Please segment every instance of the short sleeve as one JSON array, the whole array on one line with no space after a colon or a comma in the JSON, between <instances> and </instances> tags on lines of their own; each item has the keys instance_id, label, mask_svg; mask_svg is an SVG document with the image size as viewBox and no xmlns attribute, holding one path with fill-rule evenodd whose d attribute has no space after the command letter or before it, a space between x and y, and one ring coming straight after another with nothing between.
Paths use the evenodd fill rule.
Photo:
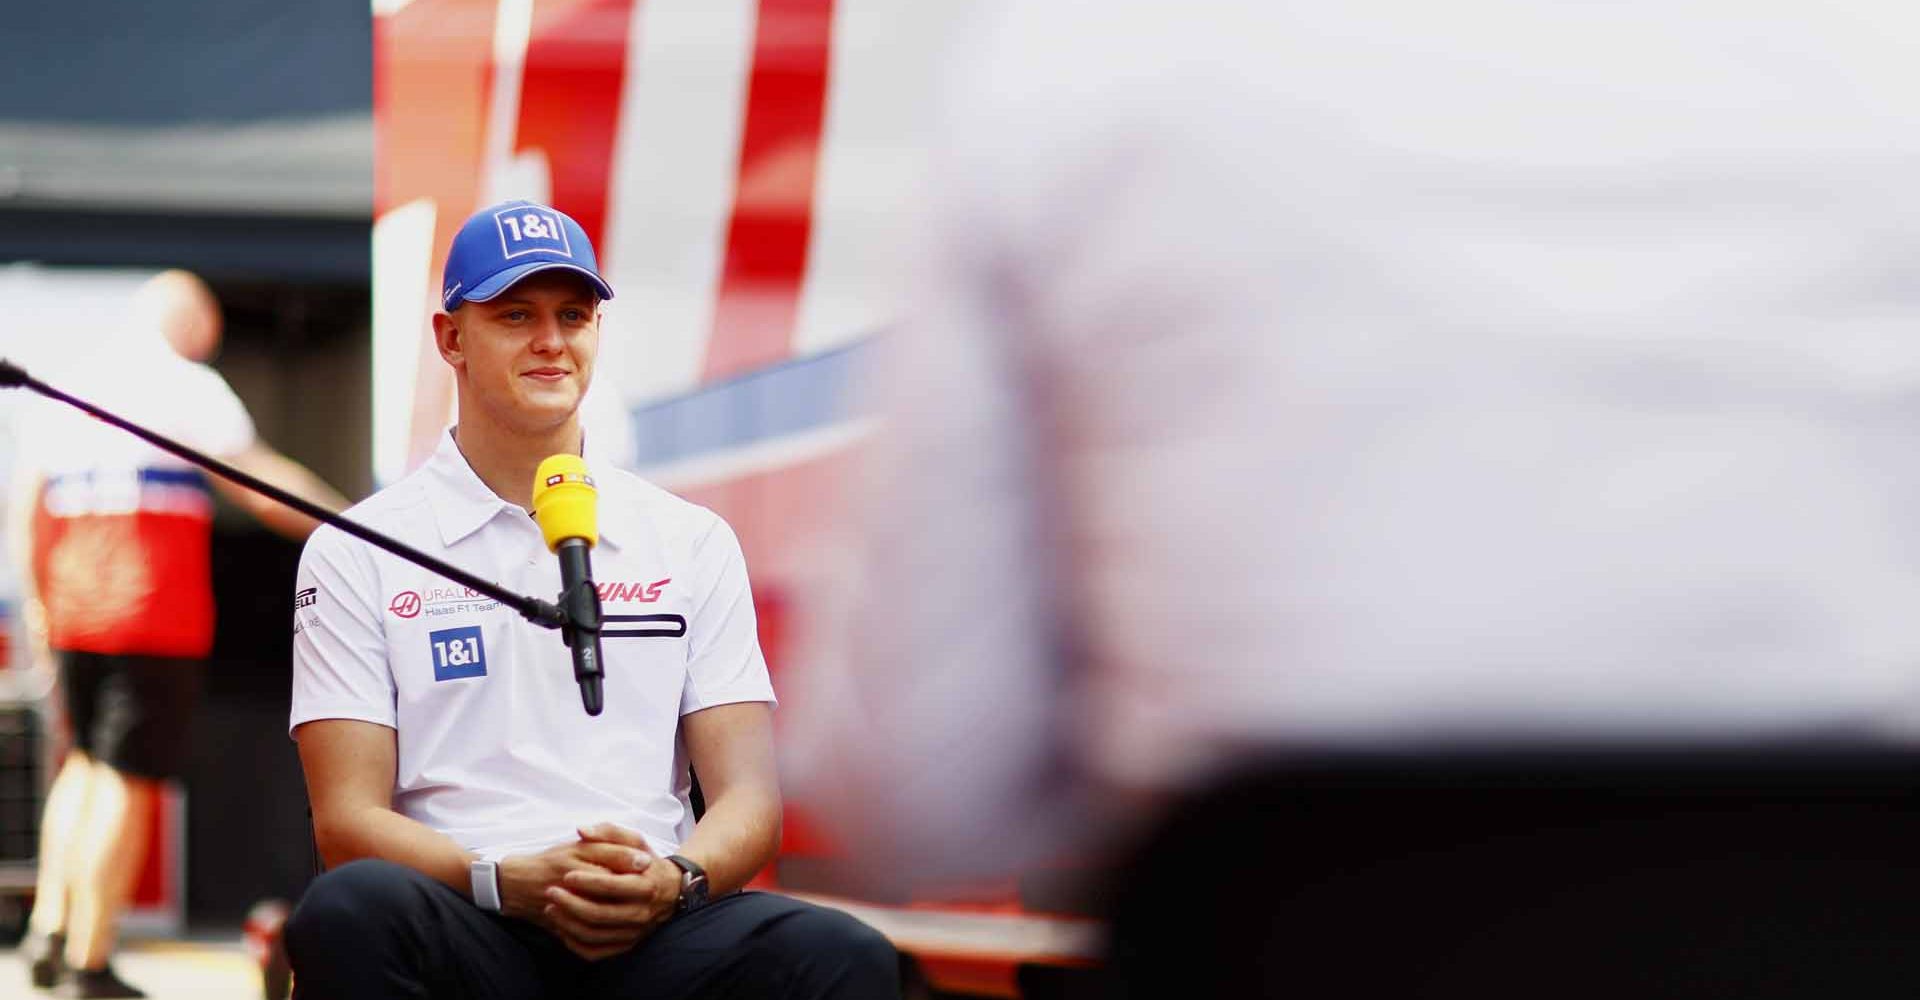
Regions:
<instances>
[{"instance_id":1,"label":"short sleeve","mask_svg":"<svg viewBox=\"0 0 1920 1000\"><path fill-rule=\"evenodd\" d=\"M370 595L377 593L373 567L339 530L323 526L311 536L304 550L295 583L292 704L289 731L303 723L320 719L356 719L396 728L397 721L395 690L388 662L384 627Z\"/></svg>"},{"instance_id":2,"label":"short sleeve","mask_svg":"<svg viewBox=\"0 0 1920 1000\"><path fill-rule=\"evenodd\" d=\"M223 377L213 370L202 365L188 363L184 366L189 389L175 398L171 414L177 425L178 436L192 447L215 456L231 456L251 446L256 441L256 429L243 404Z\"/></svg>"},{"instance_id":3,"label":"short sleeve","mask_svg":"<svg viewBox=\"0 0 1920 1000\"><path fill-rule=\"evenodd\" d=\"M758 642L756 616L743 555L736 536L725 521L715 516L711 527L694 546L691 557L695 609L688 625L688 673L680 709L682 715L723 704L754 701L776 702L764 658Z\"/></svg>"}]
</instances>

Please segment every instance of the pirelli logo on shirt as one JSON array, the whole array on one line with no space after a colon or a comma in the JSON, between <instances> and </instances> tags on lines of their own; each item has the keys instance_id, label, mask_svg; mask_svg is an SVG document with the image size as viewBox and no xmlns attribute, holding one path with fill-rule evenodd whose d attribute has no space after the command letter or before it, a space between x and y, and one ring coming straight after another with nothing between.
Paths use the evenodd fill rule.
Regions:
<instances>
[{"instance_id":1,"label":"pirelli logo on shirt","mask_svg":"<svg viewBox=\"0 0 1920 1000\"><path fill-rule=\"evenodd\" d=\"M317 611L309 610L317 606L317 587L305 587L297 590L295 596L292 632L297 636L310 627L316 627L321 623Z\"/></svg>"}]
</instances>

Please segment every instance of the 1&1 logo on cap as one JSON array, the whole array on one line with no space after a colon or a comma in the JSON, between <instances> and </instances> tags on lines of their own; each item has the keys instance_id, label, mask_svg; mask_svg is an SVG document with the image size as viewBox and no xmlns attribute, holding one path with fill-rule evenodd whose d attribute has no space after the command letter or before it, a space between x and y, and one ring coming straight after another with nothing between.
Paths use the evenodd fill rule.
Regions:
<instances>
[{"instance_id":1,"label":"1&1 logo on cap","mask_svg":"<svg viewBox=\"0 0 1920 1000\"><path fill-rule=\"evenodd\" d=\"M510 259L524 254L543 251L555 253L571 258L572 254L565 227L554 212L525 206L518 206L493 213L500 238L504 257Z\"/></svg>"},{"instance_id":2,"label":"1&1 logo on cap","mask_svg":"<svg viewBox=\"0 0 1920 1000\"><path fill-rule=\"evenodd\" d=\"M480 625L459 627L429 632L430 652L433 661L436 681L486 676L484 644Z\"/></svg>"}]
</instances>

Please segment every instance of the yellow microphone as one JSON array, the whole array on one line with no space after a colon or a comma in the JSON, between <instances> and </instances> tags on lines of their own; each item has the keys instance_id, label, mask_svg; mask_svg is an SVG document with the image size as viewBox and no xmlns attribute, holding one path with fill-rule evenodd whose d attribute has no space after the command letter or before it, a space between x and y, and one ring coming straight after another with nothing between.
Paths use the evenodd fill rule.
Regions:
<instances>
[{"instance_id":1,"label":"yellow microphone","mask_svg":"<svg viewBox=\"0 0 1920 1000\"><path fill-rule=\"evenodd\" d=\"M589 716L598 716L602 709L602 661L600 643L602 620L600 602L591 574L589 552L597 542L597 490L582 458L574 454L555 454L543 460L536 470L532 493L533 515L548 548L560 558L561 592L557 603L566 615L561 638L572 649L575 679L580 685L583 704Z\"/></svg>"},{"instance_id":2,"label":"yellow microphone","mask_svg":"<svg viewBox=\"0 0 1920 1000\"><path fill-rule=\"evenodd\" d=\"M540 527L549 550L557 552L563 539L581 538L589 548L597 544L597 490L582 457L570 454L557 454L544 459L537 468L532 495L534 518Z\"/></svg>"}]
</instances>

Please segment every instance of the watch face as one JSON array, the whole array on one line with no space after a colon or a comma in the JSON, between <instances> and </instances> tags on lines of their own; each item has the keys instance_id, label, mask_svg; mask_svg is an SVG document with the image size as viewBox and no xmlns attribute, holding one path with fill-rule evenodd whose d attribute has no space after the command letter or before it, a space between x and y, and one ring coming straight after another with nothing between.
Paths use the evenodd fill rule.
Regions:
<instances>
[{"instance_id":1,"label":"watch face","mask_svg":"<svg viewBox=\"0 0 1920 1000\"><path fill-rule=\"evenodd\" d=\"M676 912L686 912L704 905L708 898L708 886L706 873L697 863L677 855L669 855L668 859L682 869L681 891L676 906Z\"/></svg>"},{"instance_id":2,"label":"watch face","mask_svg":"<svg viewBox=\"0 0 1920 1000\"><path fill-rule=\"evenodd\" d=\"M707 897L707 884L704 875L697 877L688 872L684 877L677 908L683 912L697 908L705 904Z\"/></svg>"},{"instance_id":3,"label":"watch face","mask_svg":"<svg viewBox=\"0 0 1920 1000\"><path fill-rule=\"evenodd\" d=\"M476 861L470 866L471 888L475 903L483 909L492 912L500 912L502 908L498 884L497 863L490 861Z\"/></svg>"}]
</instances>

